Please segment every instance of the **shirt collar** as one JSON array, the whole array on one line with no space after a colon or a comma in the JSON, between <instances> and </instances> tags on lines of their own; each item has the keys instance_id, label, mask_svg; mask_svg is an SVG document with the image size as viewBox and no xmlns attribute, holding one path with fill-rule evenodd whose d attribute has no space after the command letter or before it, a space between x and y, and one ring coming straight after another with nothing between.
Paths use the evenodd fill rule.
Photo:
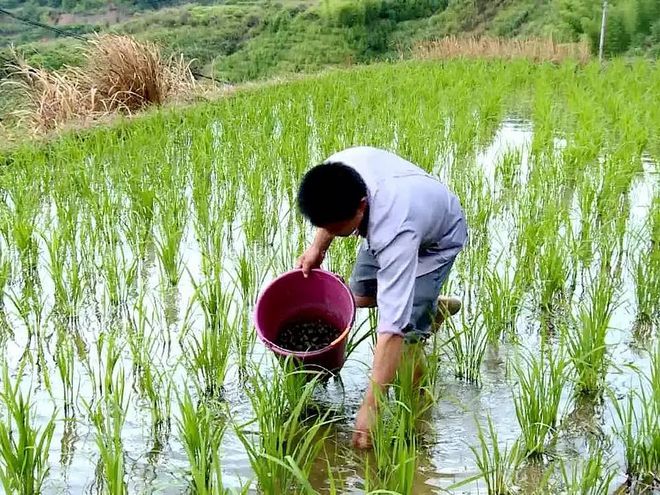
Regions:
<instances>
[{"instance_id":1,"label":"shirt collar","mask_svg":"<svg viewBox=\"0 0 660 495\"><path fill-rule=\"evenodd\" d=\"M367 236L368 225L369 219L369 205L367 204L365 208L365 209L362 221L358 227L358 234L362 237L366 238Z\"/></svg>"}]
</instances>

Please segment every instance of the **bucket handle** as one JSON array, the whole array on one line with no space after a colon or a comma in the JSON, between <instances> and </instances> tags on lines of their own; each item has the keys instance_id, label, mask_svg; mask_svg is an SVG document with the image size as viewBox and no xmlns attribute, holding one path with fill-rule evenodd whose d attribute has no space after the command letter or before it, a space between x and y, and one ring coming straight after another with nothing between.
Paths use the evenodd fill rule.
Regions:
<instances>
[{"instance_id":1,"label":"bucket handle","mask_svg":"<svg viewBox=\"0 0 660 495\"><path fill-rule=\"evenodd\" d=\"M329 344L329 347L335 345L344 338L345 338L346 334L349 332L351 327L349 326L347 326L345 330L334 340Z\"/></svg>"}]
</instances>

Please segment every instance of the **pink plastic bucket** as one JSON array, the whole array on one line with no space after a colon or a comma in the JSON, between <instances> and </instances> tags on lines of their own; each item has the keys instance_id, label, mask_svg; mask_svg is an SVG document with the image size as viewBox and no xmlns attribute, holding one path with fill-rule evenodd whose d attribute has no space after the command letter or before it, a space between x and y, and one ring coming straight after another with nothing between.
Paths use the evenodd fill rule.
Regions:
<instances>
[{"instance_id":1,"label":"pink plastic bucket","mask_svg":"<svg viewBox=\"0 0 660 495\"><path fill-rule=\"evenodd\" d=\"M355 303L352 293L339 276L325 270L314 269L306 279L301 270L297 269L284 273L271 282L261 293L256 303L254 319L258 336L268 348L281 357L291 356L300 361L305 369L323 369L333 372L339 371L344 364L347 338L355 317ZM343 330L337 339L323 349L307 352L296 352L281 348L274 343L284 324L296 318L320 318Z\"/></svg>"}]
</instances>

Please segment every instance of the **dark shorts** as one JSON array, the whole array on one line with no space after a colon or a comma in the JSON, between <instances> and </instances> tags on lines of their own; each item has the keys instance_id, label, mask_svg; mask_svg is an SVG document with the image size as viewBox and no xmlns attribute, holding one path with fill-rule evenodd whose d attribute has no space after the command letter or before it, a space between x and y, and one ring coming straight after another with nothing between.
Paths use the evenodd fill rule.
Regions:
<instances>
[{"instance_id":1,"label":"dark shorts","mask_svg":"<svg viewBox=\"0 0 660 495\"><path fill-rule=\"evenodd\" d=\"M448 277L454 261L453 259L430 273L417 277L415 282L412 313L409 325L403 329L404 336L406 343L415 343L426 340L432 333L432 326L437 310L437 300L441 289ZM352 291L357 296L377 298L377 274L379 267L377 260L371 251L361 246L351 275L349 284Z\"/></svg>"}]
</instances>

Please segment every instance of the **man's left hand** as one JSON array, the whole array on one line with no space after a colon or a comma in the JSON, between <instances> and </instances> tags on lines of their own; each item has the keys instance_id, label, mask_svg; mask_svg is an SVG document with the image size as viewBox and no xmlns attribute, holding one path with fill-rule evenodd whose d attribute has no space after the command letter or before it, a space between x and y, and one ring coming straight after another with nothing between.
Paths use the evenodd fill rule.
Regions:
<instances>
[{"instance_id":1,"label":"man's left hand","mask_svg":"<svg viewBox=\"0 0 660 495\"><path fill-rule=\"evenodd\" d=\"M360 449L368 449L372 447L371 436L371 430L374 421L375 415L374 407L365 402L360 408L357 414L352 441L354 447Z\"/></svg>"}]
</instances>

